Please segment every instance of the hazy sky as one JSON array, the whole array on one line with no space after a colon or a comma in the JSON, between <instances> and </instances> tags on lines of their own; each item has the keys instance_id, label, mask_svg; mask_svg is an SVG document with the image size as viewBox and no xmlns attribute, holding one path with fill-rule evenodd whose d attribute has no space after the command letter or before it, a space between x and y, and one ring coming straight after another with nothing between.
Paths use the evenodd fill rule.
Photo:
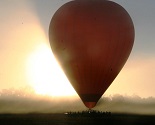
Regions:
<instances>
[{"instance_id":1,"label":"hazy sky","mask_svg":"<svg viewBox=\"0 0 155 125\"><path fill-rule=\"evenodd\" d=\"M37 93L41 94L58 95L60 96L65 94L70 95L75 94L69 83L63 75L61 70L58 68L50 49L48 39L48 30L49 24L53 14L60 6L69 1L69 0L13 0L1 0L0 3L0 89L1 93L7 93L12 92L16 90L28 91L33 90ZM155 0L113 0L124 7L128 12L133 20L135 28L135 41L133 49L131 54L126 64L123 69L115 80L106 92L105 95L112 95L116 94L133 96L131 95L137 95L143 98L151 97L155 97L155 48L155 7ZM68 90L60 89L58 87L64 88L65 86Z\"/></svg>"}]
</instances>

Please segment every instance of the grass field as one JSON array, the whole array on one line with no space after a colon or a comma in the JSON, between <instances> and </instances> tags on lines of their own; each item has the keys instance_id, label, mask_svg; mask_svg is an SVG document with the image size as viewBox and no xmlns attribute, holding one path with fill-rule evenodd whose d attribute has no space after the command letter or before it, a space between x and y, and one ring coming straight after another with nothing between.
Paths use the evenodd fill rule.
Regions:
<instances>
[{"instance_id":1,"label":"grass field","mask_svg":"<svg viewBox=\"0 0 155 125\"><path fill-rule=\"evenodd\" d=\"M0 125L151 125L155 124L155 116L151 115L140 115L118 114L114 114L102 116L95 116L91 115L87 116L81 116L77 115L71 116L63 114L0 114Z\"/></svg>"}]
</instances>

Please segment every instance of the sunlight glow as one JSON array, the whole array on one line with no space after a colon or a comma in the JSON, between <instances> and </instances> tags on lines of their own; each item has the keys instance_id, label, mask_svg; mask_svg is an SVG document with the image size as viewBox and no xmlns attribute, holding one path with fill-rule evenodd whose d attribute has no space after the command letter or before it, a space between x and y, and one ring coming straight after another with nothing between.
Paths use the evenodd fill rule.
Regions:
<instances>
[{"instance_id":1,"label":"sunlight glow","mask_svg":"<svg viewBox=\"0 0 155 125\"><path fill-rule=\"evenodd\" d=\"M33 87L36 92L36 93L41 94L55 96L71 96L76 95L76 93L70 84L68 80L65 76L63 72L55 59L49 46L45 44L40 44L36 49L29 57L27 63L27 72L28 78Z\"/></svg>"}]
</instances>

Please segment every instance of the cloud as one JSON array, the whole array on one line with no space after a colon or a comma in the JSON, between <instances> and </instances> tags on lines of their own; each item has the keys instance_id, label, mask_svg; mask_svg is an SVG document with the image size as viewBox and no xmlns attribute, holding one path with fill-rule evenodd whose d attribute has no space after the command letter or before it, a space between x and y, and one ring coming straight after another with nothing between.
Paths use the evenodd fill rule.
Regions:
<instances>
[{"instance_id":1,"label":"cloud","mask_svg":"<svg viewBox=\"0 0 155 125\"><path fill-rule=\"evenodd\" d=\"M99 103L102 103L98 106L98 110L99 109L103 110L102 109L113 112L122 113L126 113L143 114L155 114L155 99L154 97L142 98L138 96L135 95L131 96L124 96L117 94L115 95L103 98L99 101L102 101Z\"/></svg>"},{"instance_id":2,"label":"cloud","mask_svg":"<svg viewBox=\"0 0 155 125\"><path fill-rule=\"evenodd\" d=\"M87 110L87 109L79 98L80 97L56 97L36 95L35 93L23 94L25 93L14 92L14 94L9 94L5 92L1 92L0 101L0 113L63 113L69 111L78 111ZM97 105L93 110L109 111L113 113L126 113L145 114L155 114L155 99L154 97L142 98L138 96L134 95L135 96L124 96L117 94L117 95L102 97L99 101Z\"/></svg>"}]
</instances>

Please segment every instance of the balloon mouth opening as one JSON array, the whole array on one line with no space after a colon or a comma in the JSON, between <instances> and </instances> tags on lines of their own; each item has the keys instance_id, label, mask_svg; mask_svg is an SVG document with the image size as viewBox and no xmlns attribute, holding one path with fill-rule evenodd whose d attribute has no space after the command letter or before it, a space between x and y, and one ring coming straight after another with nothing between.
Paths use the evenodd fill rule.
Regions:
<instances>
[{"instance_id":1,"label":"balloon mouth opening","mask_svg":"<svg viewBox=\"0 0 155 125\"><path fill-rule=\"evenodd\" d=\"M96 106L96 102L84 102L85 106L90 109L94 108Z\"/></svg>"},{"instance_id":2,"label":"balloon mouth opening","mask_svg":"<svg viewBox=\"0 0 155 125\"><path fill-rule=\"evenodd\" d=\"M98 101L102 95L103 94L79 94L79 95L83 102L85 106L89 108L90 109L94 108L96 105Z\"/></svg>"}]
</instances>

